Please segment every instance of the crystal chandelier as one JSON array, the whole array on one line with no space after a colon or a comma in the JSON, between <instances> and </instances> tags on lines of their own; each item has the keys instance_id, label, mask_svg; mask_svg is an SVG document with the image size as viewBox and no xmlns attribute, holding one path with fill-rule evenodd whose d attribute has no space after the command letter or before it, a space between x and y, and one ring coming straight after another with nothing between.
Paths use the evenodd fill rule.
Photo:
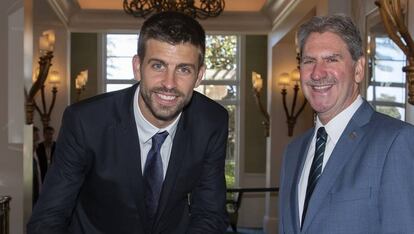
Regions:
<instances>
[{"instance_id":1,"label":"crystal chandelier","mask_svg":"<svg viewBox=\"0 0 414 234\"><path fill-rule=\"evenodd\" d=\"M216 17L221 14L224 9L225 5L225 1L223 0L162 0L123 0L123 7L125 12L134 16L135 17L142 17L144 18L154 13L162 12L167 11L175 11L182 12L194 18L205 19L209 17ZM197 7L195 2L198 2Z\"/></svg>"}]
</instances>

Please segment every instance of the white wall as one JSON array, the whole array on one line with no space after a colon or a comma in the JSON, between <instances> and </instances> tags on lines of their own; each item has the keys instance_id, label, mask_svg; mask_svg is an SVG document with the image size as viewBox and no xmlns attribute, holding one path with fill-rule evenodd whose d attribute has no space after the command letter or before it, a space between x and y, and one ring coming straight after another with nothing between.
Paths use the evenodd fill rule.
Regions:
<instances>
[{"instance_id":1,"label":"white wall","mask_svg":"<svg viewBox=\"0 0 414 234\"><path fill-rule=\"evenodd\" d=\"M238 223L238 227L258 228L262 228L262 218L265 211L265 196L263 192L257 193L249 193L251 192L243 194L242 204L239 210ZM244 188L260 188L265 187L265 174L255 173L243 173L240 177L240 182L239 187Z\"/></svg>"},{"instance_id":2,"label":"white wall","mask_svg":"<svg viewBox=\"0 0 414 234\"><path fill-rule=\"evenodd\" d=\"M24 233L24 228L31 206L31 196L30 191L31 187L31 150L27 151L31 146L31 138L28 144L24 144L24 150L22 143L10 143L8 136L10 122L18 119L23 120L22 116L17 116L9 115L9 105L15 105L14 108L23 108L22 97L16 96L18 100L10 100L14 95L23 95L23 80L29 77L24 77L31 64L25 61L31 61L31 42L27 43L26 39L30 39L31 33L30 25L31 23L31 0L20 1L12 0L3 0L0 4L0 36L2 43L0 43L0 52L3 56L0 59L0 69L4 75L2 80L3 84L0 88L0 108L2 111L0 115L0 195L10 195L12 199L10 206L11 207L10 226L10 233L15 234L19 234ZM14 67L16 62L15 58L20 58L20 72L15 72ZM13 53L21 53L18 55L12 54L7 48L11 45L17 46ZM19 126L18 134L21 142L23 135L23 127ZM18 44L9 42L9 40L15 40L19 42ZM9 81L18 85L12 85L9 90ZM9 64L9 57L12 57L13 64ZM31 134L31 129L29 126L28 130ZM14 114L18 115L19 111ZM19 121L22 126L23 122Z\"/></svg>"}]
</instances>

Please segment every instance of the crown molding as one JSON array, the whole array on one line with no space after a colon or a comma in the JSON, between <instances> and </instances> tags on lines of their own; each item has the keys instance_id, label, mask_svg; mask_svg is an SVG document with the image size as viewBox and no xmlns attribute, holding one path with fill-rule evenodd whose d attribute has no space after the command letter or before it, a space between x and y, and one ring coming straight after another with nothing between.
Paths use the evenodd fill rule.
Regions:
<instances>
[{"instance_id":1,"label":"crown molding","mask_svg":"<svg viewBox=\"0 0 414 234\"><path fill-rule=\"evenodd\" d=\"M245 34L267 34L271 29L271 23L268 17L261 12L254 13L252 12L225 12L217 18L211 18L207 20L201 20L199 21L205 29L207 31L212 31L237 33L237 32Z\"/></svg>"},{"instance_id":2,"label":"crown molding","mask_svg":"<svg viewBox=\"0 0 414 234\"><path fill-rule=\"evenodd\" d=\"M62 24L64 24L67 28L70 23L72 15L75 14L81 10L81 9L77 1L78 0L47 0L51 8L55 13L60 20Z\"/></svg>"},{"instance_id":3,"label":"crown molding","mask_svg":"<svg viewBox=\"0 0 414 234\"><path fill-rule=\"evenodd\" d=\"M271 0L267 0L262 10L269 18L271 22L272 26L272 31L276 29L292 12L298 5L303 0L281 0L277 1Z\"/></svg>"},{"instance_id":4,"label":"crown molding","mask_svg":"<svg viewBox=\"0 0 414 234\"><path fill-rule=\"evenodd\" d=\"M122 10L82 10L79 5L77 0L47 0L47 1L62 23L71 31L99 31L135 31L139 29L145 19L135 18L127 14ZM222 32L252 34L266 34L272 30L272 22L269 17L267 8L271 2L278 2L280 1L268 0L268 3L258 12L225 12L215 18L209 18L205 20L199 20L200 24L209 32Z\"/></svg>"},{"instance_id":5,"label":"crown molding","mask_svg":"<svg viewBox=\"0 0 414 234\"><path fill-rule=\"evenodd\" d=\"M69 26L70 31L120 31L124 30L129 31L138 31L144 20L143 18L135 18L127 14L123 11L113 10L83 10L77 12L71 16ZM262 14L261 12L255 13L246 12L242 13L238 12L226 12L216 18L211 18L204 20L199 20L200 23L206 31L211 32L245 33L246 34L267 34L271 29L271 24L267 16Z\"/></svg>"}]
</instances>

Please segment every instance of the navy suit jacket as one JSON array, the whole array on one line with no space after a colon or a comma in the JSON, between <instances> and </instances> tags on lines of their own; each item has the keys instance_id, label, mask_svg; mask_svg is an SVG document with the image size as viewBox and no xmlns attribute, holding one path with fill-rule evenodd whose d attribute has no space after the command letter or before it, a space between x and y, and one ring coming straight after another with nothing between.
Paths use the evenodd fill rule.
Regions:
<instances>
[{"instance_id":1,"label":"navy suit jacket","mask_svg":"<svg viewBox=\"0 0 414 234\"><path fill-rule=\"evenodd\" d=\"M284 153L280 186L279 209L279 233L346 234L360 233L365 234L394 233L414 233L414 127L410 125L374 111L365 100L350 121L337 143L312 194L303 226L301 231L299 222L298 201L298 185L309 145L315 129L310 130L289 144Z\"/></svg>"},{"instance_id":2,"label":"navy suit jacket","mask_svg":"<svg viewBox=\"0 0 414 234\"><path fill-rule=\"evenodd\" d=\"M137 85L115 92L104 94L71 106L65 110L62 124L55 151L55 160L47 175L41 194L28 225L28 233L85 233L89 234L102 233L126 234L139 233L225 233L228 222L225 206L226 196L224 169L228 131L228 115L225 108L195 91L191 101L183 111L179 121L174 139L169 163L164 182L156 219L153 228L149 227L144 201L144 186L141 166L139 140L133 112L134 95Z\"/></svg>"}]
</instances>

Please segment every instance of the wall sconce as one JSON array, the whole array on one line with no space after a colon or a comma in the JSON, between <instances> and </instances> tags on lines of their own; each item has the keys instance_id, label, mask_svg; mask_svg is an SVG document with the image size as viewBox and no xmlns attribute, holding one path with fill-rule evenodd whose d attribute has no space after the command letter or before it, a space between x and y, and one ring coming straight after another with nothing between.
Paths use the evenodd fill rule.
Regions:
<instances>
[{"instance_id":1,"label":"wall sconce","mask_svg":"<svg viewBox=\"0 0 414 234\"><path fill-rule=\"evenodd\" d=\"M283 98L283 102L284 110L286 115L288 128L288 136L292 136L293 134L293 130L296 123L296 121L298 117L303 110L307 103L307 99L304 99L303 103L297 112L295 114L295 110L299 88L300 74L298 69L294 69L290 74L288 73L282 73L279 77L279 85L283 87L281 93ZM286 86L290 85L291 81L295 83L293 87L294 93L292 104L290 111L288 110L286 102L287 91Z\"/></svg>"},{"instance_id":2,"label":"wall sconce","mask_svg":"<svg viewBox=\"0 0 414 234\"><path fill-rule=\"evenodd\" d=\"M260 110L264 118L263 122L261 123L264 125L265 129L265 136L268 137L269 135L270 117L268 113L264 107L261 101L260 96L261 91L263 87L263 80L261 77L261 75L253 71L252 74L252 80L253 92L255 97L256 103Z\"/></svg>"},{"instance_id":3,"label":"wall sconce","mask_svg":"<svg viewBox=\"0 0 414 234\"><path fill-rule=\"evenodd\" d=\"M40 115L43 127L44 128L48 127L49 125L51 113L54 107L56 98L57 91L57 86L60 82L59 72L52 70L49 75L48 83L52 86L52 100L50 105L47 109L45 94L45 85L43 84L40 89L41 93L41 95L42 109L41 110L34 99L33 101L33 105L34 103L35 108L39 114Z\"/></svg>"},{"instance_id":4,"label":"wall sconce","mask_svg":"<svg viewBox=\"0 0 414 234\"><path fill-rule=\"evenodd\" d=\"M43 89L45 82L48 76L49 70L52 65L53 52L55 41L55 33L51 30L43 32L39 39L39 48L40 54L38 72L36 72L33 84L28 92L24 87L25 99L25 104L26 124L33 124L33 118L34 110L37 106L34 98L38 91Z\"/></svg>"},{"instance_id":5,"label":"wall sconce","mask_svg":"<svg viewBox=\"0 0 414 234\"><path fill-rule=\"evenodd\" d=\"M406 78L408 85L408 102L414 106L414 42L409 32L404 19L403 9L400 1L379 0L375 2L379 9L381 17L387 32L390 37L404 53L406 56L408 65L403 67L402 69L406 74Z\"/></svg>"},{"instance_id":6,"label":"wall sconce","mask_svg":"<svg viewBox=\"0 0 414 234\"><path fill-rule=\"evenodd\" d=\"M78 102L80 99L81 93L85 90L86 84L88 80L88 70L83 70L85 71L81 71L76 78L75 81L76 94L77 94L76 98L76 102Z\"/></svg>"}]
</instances>

